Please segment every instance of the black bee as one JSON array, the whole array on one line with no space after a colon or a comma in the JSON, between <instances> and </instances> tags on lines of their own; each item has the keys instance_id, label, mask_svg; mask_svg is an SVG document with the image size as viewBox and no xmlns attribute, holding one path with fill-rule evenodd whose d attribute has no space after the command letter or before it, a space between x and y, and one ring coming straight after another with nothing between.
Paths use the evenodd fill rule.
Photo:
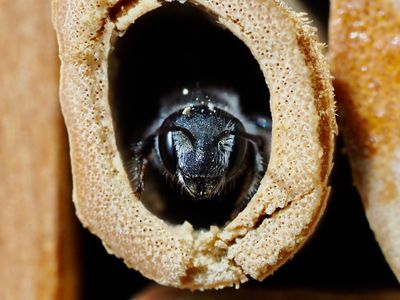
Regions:
<instances>
[{"instance_id":1,"label":"black bee","mask_svg":"<svg viewBox=\"0 0 400 300\"><path fill-rule=\"evenodd\" d=\"M154 167L178 188L182 189L192 199L197 201L206 200L219 196L238 182L243 185L240 189L240 194L236 200L238 204L243 205L255 191L264 172L269 158L271 135L271 121L266 118L259 118L252 120L243 115L239 107L239 96L231 90L212 88L196 88L184 88L168 95L161 101L160 117L147 129L147 137L133 145L133 158L131 168L131 178L135 193L139 198L144 187L143 176L148 162Z\"/></svg>"}]
</instances>

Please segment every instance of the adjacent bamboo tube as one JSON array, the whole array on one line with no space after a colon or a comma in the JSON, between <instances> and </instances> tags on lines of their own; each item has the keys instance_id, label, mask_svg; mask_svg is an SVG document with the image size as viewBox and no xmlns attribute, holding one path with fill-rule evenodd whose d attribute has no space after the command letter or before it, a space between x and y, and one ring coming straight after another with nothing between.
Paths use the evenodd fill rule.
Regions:
<instances>
[{"instance_id":1,"label":"adjacent bamboo tube","mask_svg":"<svg viewBox=\"0 0 400 300\"><path fill-rule=\"evenodd\" d=\"M70 198L71 190L68 160L68 149L65 131L58 102L58 63L55 37L51 23L49 0L39 0L28 4L25 0L0 1L0 142L0 190L1 200L0 219L0 299L77 299L79 276L77 270L78 265L74 229L74 220Z\"/></svg>"},{"instance_id":2,"label":"adjacent bamboo tube","mask_svg":"<svg viewBox=\"0 0 400 300\"><path fill-rule=\"evenodd\" d=\"M334 300L338 299L345 300L396 300L400 298L400 292L393 290L394 291L389 290L380 292L350 292L346 293L334 291L302 290L301 289L287 290L280 290L264 288L245 288L238 290L209 291L203 292L191 292L157 286L153 286L134 296L131 300L173 300L177 299L184 300L205 300L210 299L229 300L242 299L265 300L285 300L290 299L305 300L309 299L324 300Z\"/></svg>"},{"instance_id":3,"label":"adjacent bamboo tube","mask_svg":"<svg viewBox=\"0 0 400 300\"><path fill-rule=\"evenodd\" d=\"M330 27L330 49L340 118L340 122L350 159L355 184L360 192L370 225L381 248L396 277L400 280L400 118L400 0L377 0L371 1L363 0L341 1L332 1Z\"/></svg>"}]
</instances>

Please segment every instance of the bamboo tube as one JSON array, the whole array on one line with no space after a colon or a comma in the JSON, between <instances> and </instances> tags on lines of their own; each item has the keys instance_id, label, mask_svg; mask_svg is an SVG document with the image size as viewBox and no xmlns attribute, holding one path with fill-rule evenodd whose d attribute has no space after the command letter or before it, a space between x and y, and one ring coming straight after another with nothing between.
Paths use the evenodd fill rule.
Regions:
<instances>
[{"instance_id":1,"label":"bamboo tube","mask_svg":"<svg viewBox=\"0 0 400 300\"><path fill-rule=\"evenodd\" d=\"M333 139L336 129L333 98L329 72L321 51L322 46L315 41L314 31L301 16L294 13L284 4L276 0L262 1L178 1L183 5L197 5L245 43L259 64L270 90L273 125L271 156L268 169L257 192L246 207L234 220L222 227L213 226L208 230L196 230L187 222L173 226L150 213L132 191L125 166L116 142L117 135L110 105L108 72L111 68L109 58L114 43L139 17L168 3L152 0L98 2L94 1L54 0L54 20L59 42L61 62L61 101L70 139L74 189L74 201L80 221L92 232L101 238L108 251L123 259L127 265L138 270L144 275L165 285L194 289L220 288L239 284L251 277L262 280L294 255L312 233L324 210L329 192L327 181L332 165ZM136 99L138 108L136 113L140 115L140 100Z\"/></svg>"},{"instance_id":2,"label":"bamboo tube","mask_svg":"<svg viewBox=\"0 0 400 300\"><path fill-rule=\"evenodd\" d=\"M318 29L317 33L318 37L323 43L327 43L327 24L323 23L321 19L310 11L304 3L304 1L298 0L284 0L294 11L306 13L308 18L309 18L312 23L312 25Z\"/></svg>"},{"instance_id":3,"label":"bamboo tube","mask_svg":"<svg viewBox=\"0 0 400 300\"><path fill-rule=\"evenodd\" d=\"M329 43L336 90L340 113L340 120L352 168L354 182L361 195L368 220L378 242L388 262L399 281L400 279L400 191L399 186L400 154L400 63L400 2L393 0L371 1L357 0L355 1L333 1L331 6L330 37Z\"/></svg>"},{"instance_id":4,"label":"bamboo tube","mask_svg":"<svg viewBox=\"0 0 400 300\"><path fill-rule=\"evenodd\" d=\"M394 300L399 299L400 295L399 291L391 290L376 292L371 291L365 292L343 292L311 290L303 290L299 289L291 290L281 290L257 288L245 288L238 290L209 291L201 292L192 292L156 286L148 288L133 297L132 300L158 300L156 299L169 300L177 299L184 300L197 300L218 299L222 300L227 299L237 299L272 300L299 299L334 300L338 299L347 300Z\"/></svg>"},{"instance_id":5,"label":"bamboo tube","mask_svg":"<svg viewBox=\"0 0 400 300\"><path fill-rule=\"evenodd\" d=\"M74 219L70 202L70 180L66 136L58 102L58 64L56 43L50 16L50 2L43 0L30 3L20 0L14 1L1 1L0 6L0 123L0 179L1 208L0 213L0 299L77 299L77 285L78 279Z\"/></svg>"}]
</instances>

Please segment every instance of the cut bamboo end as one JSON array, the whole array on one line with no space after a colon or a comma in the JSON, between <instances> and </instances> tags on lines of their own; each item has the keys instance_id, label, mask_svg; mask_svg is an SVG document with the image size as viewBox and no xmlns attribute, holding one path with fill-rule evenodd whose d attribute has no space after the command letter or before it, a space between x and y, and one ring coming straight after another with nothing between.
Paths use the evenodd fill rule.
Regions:
<instances>
[{"instance_id":1,"label":"cut bamboo end","mask_svg":"<svg viewBox=\"0 0 400 300\"><path fill-rule=\"evenodd\" d=\"M324 210L329 192L327 180L332 166L333 139L336 132L335 113L331 83L327 65L321 53L322 46L315 41L314 31L301 16L294 13L284 4L278 1L180 1L183 6L199 9L210 16L214 26L224 26L247 46L258 63L271 94L270 104L273 122L271 156L268 169L256 193L244 210L233 220L221 228L211 226L209 230L195 230L188 222L172 225L150 213L139 199L134 196L125 167L127 163L121 156L116 139L118 134L110 105L109 57L117 39L122 39L126 30L147 13L179 4L152 0L99 2L66 0L54 2L54 21L58 35L61 63L61 101L70 139L74 187L74 201L80 221L92 232L101 238L108 251L123 259L127 265L138 270L144 275L164 285L194 289L220 288L239 284L251 277L262 280L291 257L311 234ZM140 102L147 99L131 99L137 103L137 114L141 114Z\"/></svg>"}]
</instances>

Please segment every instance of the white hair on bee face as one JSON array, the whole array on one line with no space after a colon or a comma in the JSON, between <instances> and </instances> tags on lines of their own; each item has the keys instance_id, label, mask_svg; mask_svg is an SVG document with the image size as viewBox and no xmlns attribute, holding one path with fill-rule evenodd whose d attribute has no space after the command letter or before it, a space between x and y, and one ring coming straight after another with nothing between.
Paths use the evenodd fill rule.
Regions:
<instances>
[{"instance_id":1,"label":"white hair on bee face","mask_svg":"<svg viewBox=\"0 0 400 300\"><path fill-rule=\"evenodd\" d=\"M221 138L218 142L218 146L217 144L218 150L218 160L220 160L221 165L226 166L230 165L229 164L230 157L233 150L234 145L236 136L232 135L228 135L228 136ZM225 126L225 130L232 131L234 131L235 127L235 123L231 121Z\"/></svg>"},{"instance_id":2,"label":"white hair on bee face","mask_svg":"<svg viewBox=\"0 0 400 300\"><path fill-rule=\"evenodd\" d=\"M218 142L218 151L221 156L223 156L224 160L224 164L226 163L227 165L229 159L229 155L233 148L234 142L235 137L232 135L228 135L228 136L221 138ZM226 125L225 130L234 131L235 127L234 123L231 121Z\"/></svg>"}]
</instances>

